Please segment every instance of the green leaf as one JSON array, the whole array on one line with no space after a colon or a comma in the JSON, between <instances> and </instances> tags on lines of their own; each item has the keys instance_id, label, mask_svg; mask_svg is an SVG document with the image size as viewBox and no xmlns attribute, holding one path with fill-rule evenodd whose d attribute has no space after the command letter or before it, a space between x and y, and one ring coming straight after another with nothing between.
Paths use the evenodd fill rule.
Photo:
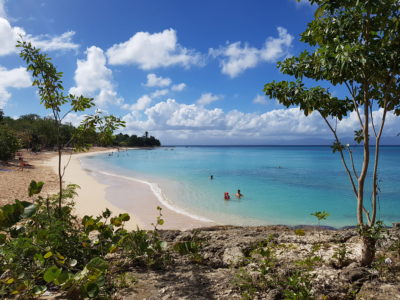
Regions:
<instances>
[{"instance_id":1,"label":"green leaf","mask_svg":"<svg viewBox=\"0 0 400 300\"><path fill-rule=\"evenodd\" d=\"M117 227L121 226L122 224L122 220L120 218L114 217L116 218L113 218L110 220L111 224Z\"/></svg>"},{"instance_id":2,"label":"green leaf","mask_svg":"<svg viewBox=\"0 0 400 300\"><path fill-rule=\"evenodd\" d=\"M59 274L59 275L54 281L55 284L60 285L64 284L69 278L69 273L65 271L64 271Z\"/></svg>"},{"instance_id":3,"label":"green leaf","mask_svg":"<svg viewBox=\"0 0 400 300\"><path fill-rule=\"evenodd\" d=\"M4 244L6 241L7 236L4 234L0 234L0 245Z\"/></svg>"},{"instance_id":4,"label":"green leaf","mask_svg":"<svg viewBox=\"0 0 400 300\"><path fill-rule=\"evenodd\" d=\"M54 254L50 251L48 252L44 255L45 260L46 259L49 258Z\"/></svg>"},{"instance_id":5,"label":"green leaf","mask_svg":"<svg viewBox=\"0 0 400 300\"><path fill-rule=\"evenodd\" d=\"M62 270L54 265L50 267L45 271L43 278L47 283L52 282L60 275Z\"/></svg>"},{"instance_id":6,"label":"green leaf","mask_svg":"<svg viewBox=\"0 0 400 300\"><path fill-rule=\"evenodd\" d=\"M129 214L125 213L124 214L120 214L119 217L120 219L121 217L121 220L125 222L130 220L130 218Z\"/></svg>"},{"instance_id":7,"label":"green leaf","mask_svg":"<svg viewBox=\"0 0 400 300\"><path fill-rule=\"evenodd\" d=\"M86 294L87 292L88 297L93 298L95 298L99 293L99 288L97 284L95 283L89 283L87 284L86 284L84 288L85 288Z\"/></svg>"},{"instance_id":8,"label":"green leaf","mask_svg":"<svg viewBox=\"0 0 400 300\"><path fill-rule=\"evenodd\" d=\"M108 263L103 259L99 257L96 257L89 261L89 263L85 266L90 270L99 270L104 272L108 267Z\"/></svg>"},{"instance_id":9,"label":"green leaf","mask_svg":"<svg viewBox=\"0 0 400 300\"><path fill-rule=\"evenodd\" d=\"M37 182L34 180L32 180L29 186L28 191L30 197L41 192L42 188L43 188L44 182Z\"/></svg>"},{"instance_id":10,"label":"green leaf","mask_svg":"<svg viewBox=\"0 0 400 300\"><path fill-rule=\"evenodd\" d=\"M106 209L102 214L103 218L109 218L111 216L111 212L107 207Z\"/></svg>"},{"instance_id":11,"label":"green leaf","mask_svg":"<svg viewBox=\"0 0 400 300\"><path fill-rule=\"evenodd\" d=\"M34 293L32 294L39 295L40 295L44 293L47 289L47 287L43 285L39 285L41 286L35 286L32 291Z\"/></svg>"}]
</instances>

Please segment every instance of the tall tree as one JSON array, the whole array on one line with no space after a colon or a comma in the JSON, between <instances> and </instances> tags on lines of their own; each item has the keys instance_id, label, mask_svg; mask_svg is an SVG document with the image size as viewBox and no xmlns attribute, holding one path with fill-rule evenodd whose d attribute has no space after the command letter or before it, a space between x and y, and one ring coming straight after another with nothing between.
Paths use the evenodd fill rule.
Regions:
<instances>
[{"instance_id":1,"label":"tall tree","mask_svg":"<svg viewBox=\"0 0 400 300\"><path fill-rule=\"evenodd\" d=\"M18 41L17 47L21 47L20 57L26 62L28 71L31 71L34 79L32 85L37 86L40 99L40 103L44 105L46 109L51 109L52 115L57 132L56 137L57 142L58 158L59 195L58 204L58 209L60 217L62 216L62 202L63 184L62 179L66 168L62 169L61 157L64 144L62 132L63 122L66 116L72 112L82 112L94 106L93 99L82 96L76 96L71 94L65 95L62 79L62 73L57 71L47 54L42 53L30 43L23 41ZM124 126L124 122L119 119L112 116L107 116L103 118L97 113L93 116L87 116L71 139L76 139L76 141L84 141L83 137L86 131L93 131L100 124L100 131L105 131L104 134L108 136L110 132L121 126Z\"/></svg>"},{"instance_id":2,"label":"tall tree","mask_svg":"<svg viewBox=\"0 0 400 300\"><path fill-rule=\"evenodd\" d=\"M313 4L318 4L314 20L308 24L306 31L301 36L301 40L314 48L314 52L304 51L299 56L288 58L277 64L281 72L295 77L296 81L290 82L286 81L267 83L264 88L265 94L271 98L275 98L286 107L297 106L307 115L315 111L321 115L334 137L333 150L339 152L357 202L357 220L363 243L361 265L369 265L375 256L377 217L378 171L380 143L388 113L400 114L400 2L396 0L343 0L339 1L329 0L309 0ZM363 162L360 170L356 170L351 149L341 144L336 125L337 121L348 115L351 111L356 113L359 127L355 129L355 140L363 146ZM307 88L303 82L304 78L329 81L334 85L343 85L348 89L348 95L341 99L332 95L329 90L318 86ZM373 155L371 209L366 208L365 183L370 164ZM374 139L375 148L370 148L370 139ZM347 160L344 154L347 149L350 155Z\"/></svg>"}]
</instances>

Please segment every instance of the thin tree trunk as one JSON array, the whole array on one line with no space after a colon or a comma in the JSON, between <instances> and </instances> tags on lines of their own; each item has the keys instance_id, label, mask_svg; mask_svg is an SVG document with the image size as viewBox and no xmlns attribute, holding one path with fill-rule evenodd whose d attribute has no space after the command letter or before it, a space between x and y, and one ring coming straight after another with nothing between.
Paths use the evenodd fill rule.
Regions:
<instances>
[{"instance_id":1,"label":"thin tree trunk","mask_svg":"<svg viewBox=\"0 0 400 300\"><path fill-rule=\"evenodd\" d=\"M387 98L385 98L384 104L384 108L380 129L378 135L376 136L375 155L374 161L373 176L373 184L372 189L373 187L372 196L372 218L370 223L370 227L374 225L376 220L376 213L377 207L376 209L377 195L377 178L378 174L377 173L379 160L380 142L380 141L385 123L386 116L387 110Z\"/></svg>"}]
</instances>

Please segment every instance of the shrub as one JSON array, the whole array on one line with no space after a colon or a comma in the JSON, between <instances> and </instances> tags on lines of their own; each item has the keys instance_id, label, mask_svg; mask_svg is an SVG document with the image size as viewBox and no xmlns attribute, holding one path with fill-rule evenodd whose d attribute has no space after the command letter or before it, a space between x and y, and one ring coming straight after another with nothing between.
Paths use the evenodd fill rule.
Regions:
<instances>
[{"instance_id":1,"label":"shrub","mask_svg":"<svg viewBox=\"0 0 400 300\"><path fill-rule=\"evenodd\" d=\"M20 147L20 143L13 132L8 127L0 125L0 160L5 161L7 161L13 159L16 153Z\"/></svg>"}]
</instances>

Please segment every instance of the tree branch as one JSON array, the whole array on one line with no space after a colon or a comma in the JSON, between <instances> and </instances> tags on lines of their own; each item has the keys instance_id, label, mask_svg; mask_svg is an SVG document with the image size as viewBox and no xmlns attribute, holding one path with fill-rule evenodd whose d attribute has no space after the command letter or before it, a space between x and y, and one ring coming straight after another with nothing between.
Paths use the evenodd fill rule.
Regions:
<instances>
[{"instance_id":1,"label":"tree branch","mask_svg":"<svg viewBox=\"0 0 400 300\"><path fill-rule=\"evenodd\" d=\"M346 80L345 83L345 84L348 89L350 94L351 94L356 113L357 113L358 119L360 123L361 128L363 128L364 127L362 119L360 115L357 102L356 102L354 90L353 86L350 87Z\"/></svg>"},{"instance_id":2,"label":"tree branch","mask_svg":"<svg viewBox=\"0 0 400 300\"><path fill-rule=\"evenodd\" d=\"M348 167L345 159L343 154L343 150L341 149L339 149L340 154L342 162L349 177L353 190L353 191L357 197L357 189L352 175ZM320 111L320 113L321 115L324 120L332 132L337 143L340 143L340 141L335 130L334 130L332 126L327 119L327 118L322 115Z\"/></svg>"}]
</instances>

